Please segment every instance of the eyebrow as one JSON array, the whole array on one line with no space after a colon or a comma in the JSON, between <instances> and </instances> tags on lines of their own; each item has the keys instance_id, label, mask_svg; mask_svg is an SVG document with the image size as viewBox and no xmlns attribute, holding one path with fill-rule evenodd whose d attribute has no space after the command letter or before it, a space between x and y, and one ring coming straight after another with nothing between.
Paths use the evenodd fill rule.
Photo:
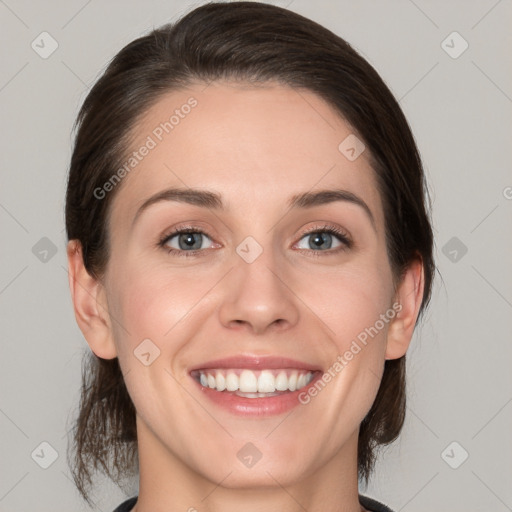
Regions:
<instances>
[{"instance_id":1,"label":"eyebrow","mask_svg":"<svg viewBox=\"0 0 512 512\"><path fill-rule=\"evenodd\" d=\"M132 227L143 211L147 210L151 205L164 201L169 201L180 202L214 210L225 210L225 206L223 202L220 194L206 190L190 188L169 188L158 193L148 198L139 208L136 213L132 222ZM306 192L292 196L288 202L288 207L291 209L303 208L304 209L340 201L348 202L359 206L365 212L371 223L374 230L376 231L376 225L374 217L370 209L363 199L351 192L340 189L327 189L313 192Z\"/></svg>"}]
</instances>

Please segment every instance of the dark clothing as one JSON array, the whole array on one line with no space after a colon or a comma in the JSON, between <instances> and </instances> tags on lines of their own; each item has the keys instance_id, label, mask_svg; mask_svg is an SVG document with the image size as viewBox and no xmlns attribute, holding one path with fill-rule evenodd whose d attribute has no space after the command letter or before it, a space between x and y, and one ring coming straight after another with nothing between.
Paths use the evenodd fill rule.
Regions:
<instances>
[{"instance_id":1,"label":"dark clothing","mask_svg":"<svg viewBox=\"0 0 512 512\"><path fill-rule=\"evenodd\" d=\"M360 504L364 506L368 510L372 512L393 512L392 510L383 504L371 498L361 495L359 495ZM137 496L132 498L131 498L124 502L115 509L114 512L130 512L135 504L137 500Z\"/></svg>"},{"instance_id":2,"label":"dark clothing","mask_svg":"<svg viewBox=\"0 0 512 512\"><path fill-rule=\"evenodd\" d=\"M135 504L137 500L137 496L132 498L131 498L119 505L114 511L115 512L130 512Z\"/></svg>"},{"instance_id":3,"label":"dark clothing","mask_svg":"<svg viewBox=\"0 0 512 512\"><path fill-rule=\"evenodd\" d=\"M394 512L389 508L380 502L366 496L359 495L359 501L361 505L368 510L372 512Z\"/></svg>"}]
</instances>

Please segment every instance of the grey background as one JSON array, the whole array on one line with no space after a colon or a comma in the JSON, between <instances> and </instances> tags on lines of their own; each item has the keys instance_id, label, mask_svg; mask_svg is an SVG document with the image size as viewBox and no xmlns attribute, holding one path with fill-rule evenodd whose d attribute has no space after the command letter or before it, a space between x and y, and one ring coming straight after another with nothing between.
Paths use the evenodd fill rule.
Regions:
<instances>
[{"instance_id":1,"label":"grey background","mask_svg":"<svg viewBox=\"0 0 512 512\"><path fill-rule=\"evenodd\" d=\"M432 194L437 263L444 280L437 279L430 311L416 332L408 358L408 417L401 438L383 452L375 477L364 492L403 512L512 510L512 374L511 370L512 248L512 183L510 146L512 131L511 2L506 0L456 1L397 0L383 2L290 0L275 3L314 19L349 41L371 62L398 98L414 132L423 157ZM199 5L184 1L46 1L0 0L0 33L2 52L0 103L2 111L0 219L2 233L0 279L1 337L0 452L0 510L5 512L86 510L71 482L65 456L68 432L78 404L81 354L87 346L74 320L67 282L63 210L66 174L71 151L71 127L81 101L111 57L131 40ZM123 491L108 481L98 480L95 510L109 512L126 497ZM58 42L58 48L47 60L40 57L30 45L45 30ZM461 40L446 37L456 30L470 46L456 59L444 50L459 51ZM58 458L46 469L40 467L52 452L39 443L46 441L58 452ZM460 463L465 450L470 456L456 470L449 466ZM49 247L48 237L57 252L42 252ZM136 482L125 492L136 493Z\"/></svg>"}]
</instances>

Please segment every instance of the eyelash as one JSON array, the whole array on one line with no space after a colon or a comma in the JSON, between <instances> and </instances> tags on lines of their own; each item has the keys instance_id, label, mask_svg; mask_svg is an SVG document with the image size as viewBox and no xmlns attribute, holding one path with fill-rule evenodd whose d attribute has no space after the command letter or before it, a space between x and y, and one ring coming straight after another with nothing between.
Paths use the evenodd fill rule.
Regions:
<instances>
[{"instance_id":1,"label":"eyelash","mask_svg":"<svg viewBox=\"0 0 512 512\"><path fill-rule=\"evenodd\" d=\"M318 253L328 253L324 255L332 255L352 248L353 244L347 233L332 225L326 224L303 233L299 239L300 240L306 236L319 233L328 233L335 236L344 245L335 249L323 251L317 251L310 249L300 249L312 253L316 257L323 255ZM205 251L205 249L199 249L192 251L185 251L167 247L166 243L176 235L194 233L205 234L208 238L212 239L209 234L202 230L194 227L189 227L185 226L176 229L171 232L164 235L157 243L157 247L164 249L170 254L181 257L188 257L195 256L199 253Z\"/></svg>"}]
</instances>

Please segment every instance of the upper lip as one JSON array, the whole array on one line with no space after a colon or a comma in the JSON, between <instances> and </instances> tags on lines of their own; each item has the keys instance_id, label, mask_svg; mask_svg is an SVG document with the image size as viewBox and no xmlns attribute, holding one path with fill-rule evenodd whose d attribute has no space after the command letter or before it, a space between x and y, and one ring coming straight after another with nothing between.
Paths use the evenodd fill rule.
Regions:
<instances>
[{"instance_id":1,"label":"upper lip","mask_svg":"<svg viewBox=\"0 0 512 512\"><path fill-rule=\"evenodd\" d=\"M317 365L281 356L264 356L236 355L225 358L207 361L198 365L193 367L190 371L195 371L205 369L220 369L222 368L263 370L264 369L284 369L289 368L313 371L319 371L322 369Z\"/></svg>"}]
</instances>

